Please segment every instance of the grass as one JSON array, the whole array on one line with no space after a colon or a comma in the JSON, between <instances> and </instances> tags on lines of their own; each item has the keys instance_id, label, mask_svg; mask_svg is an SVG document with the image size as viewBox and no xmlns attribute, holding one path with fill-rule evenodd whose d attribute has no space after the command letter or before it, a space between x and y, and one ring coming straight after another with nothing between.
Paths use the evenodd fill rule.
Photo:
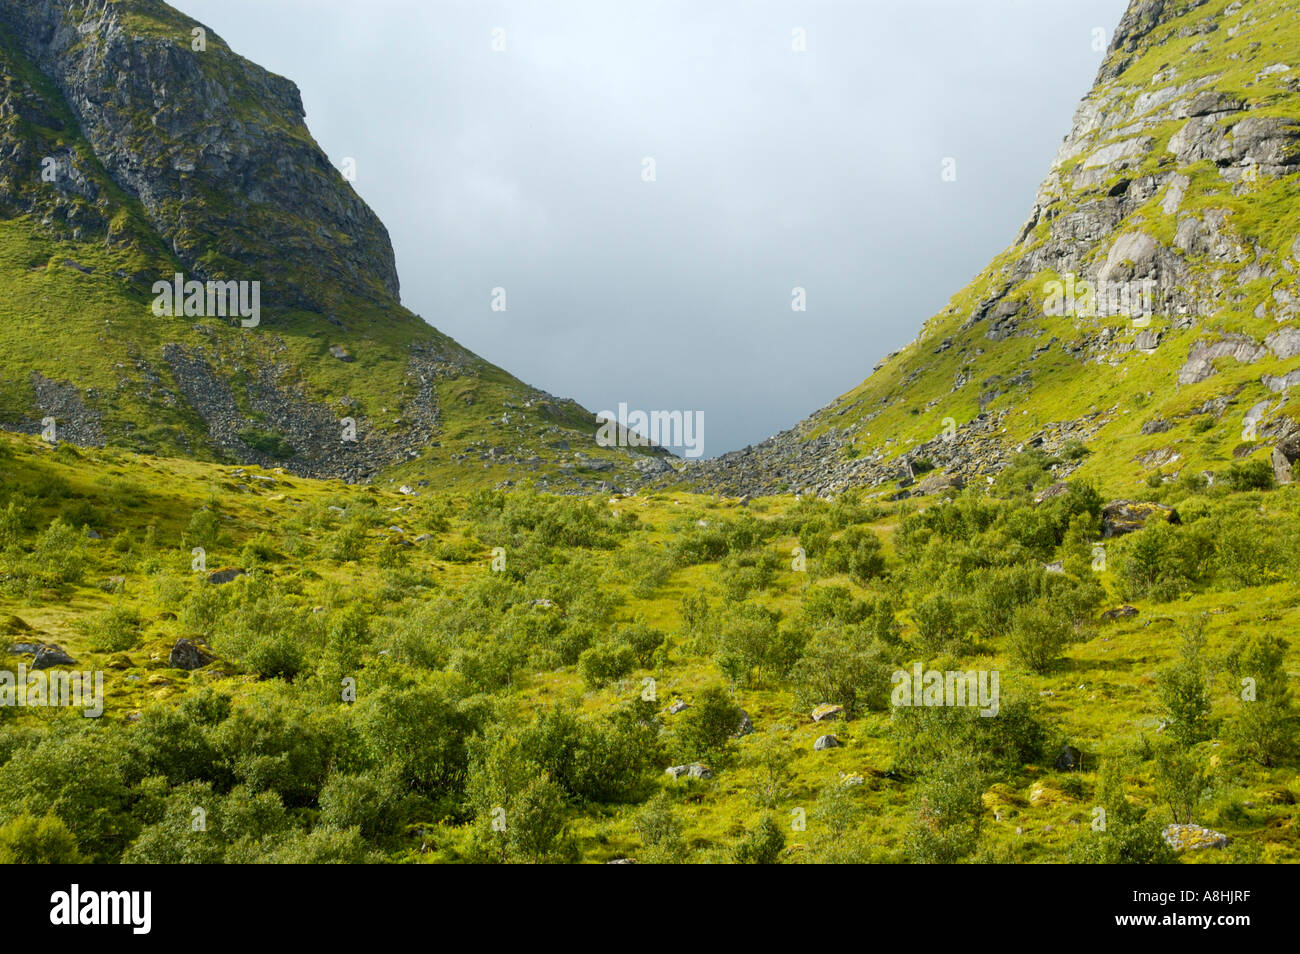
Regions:
<instances>
[{"instance_id":1,"label":"grass","mask_svg":"<svg viewBox=\"0 0 1300 954\"><path fill-rule=\"evenodd\" d=\"M261 538L279 553L252 573L283 588L294 611L362 605L374 620L399 620L440 599L450 609L491 577L491 534L470 515L474 494L434 492L415 499L380 488L357 488L269 471L90 449L54 451L35 438L0 437L4 466L3 499L35 500L23 548L55 514L88 514L101 539L85 540L89 568L81 584L0 595L0 619L17 616L41 639L66 647L81 668L106 671L106 725L130 738L138 713L171 706L207 687L252 706L278 685L307 712L318 704L306 672L293 685L265 678L216 636L217 663L193 673L168 668L167 656L176 638L195 635L183 609L207 583L188 573L194 514L210 507L220 514L220 542L208 548L208 568L248 564L246 545ZM1035 699L1055 734L1086 753L1082 773L1055 772L1048 756L998 774L987 790L979 857L993 861L1060 861L1087 835L1100 757L1156 733L1160 712L1151 685L1158 670L1177 655L1179 631L1204 613L1211 620L1209 652L1222 654L1243 632L1293 632L1300 623L1300 594L1291 570L1283 581L1235 591L1203 586L1168 604L1137 600L1138 617L1101 626L1094 637L1070 647L1059 667L1041 676L1022 668L997 639L950 663L1001 672L1003 697ZM850 721L815 726L783 679L765 679L752 686L730 686L758 730L736 744L711 781L652 782L672 795L693 858L720 858L768 812L751 798L762 772L750 759L765 739L780 747L789 776L772 811L778 819L809 818L805 831L788 830L787 861L818 860L832 847L816 799L843 774L864 777L852 795L863 813L853 832L880 860L904 857L917 781L886 777L896 758L889 712L868 712ZM727 499L665 493L584 502L609 517L620 513L637 529L616 534L614 549L558 548L557 556L578 566L617 620L641 619L669 634L669 650L656 664L600 689L585 685L573 666L522 667L490 697L525 721L559 703L574 704L590 718L611 712L656 679L659 709L678 696L693 702L708 685L729 684L713 653L696 648L683 632L680 598L698 592L724 610L719 562L674 566L663 583L638 596L635 571L618 570L622 556L667 551L700 520L719 527L750 517L774 526L811 505L780 497L753 501L746 509ZM1264 769L1238 757L1218 735L1195 748L1198 756L1223 766L1197 820L1229 835L1237 848L1188 856L1195 863L1237 860L1296 861L1295 806L1263 801L1270 789L1296 790L1295 763ZM565 816L581 859L598 862L640 853L632 824L638 805L573 804ZM837 584L868 600L883 590L834 576L791 572L787 557L797 540L793 530L779 529L760 545L787 561L769 586L745 599L796 620L809 588ZM417 833L383 844L383 854L392 860L452 861L472 858L473 822L428 816ZM329 506L370 513L359 558L341 561L328 556L343 515L325 521ZM95 622L111 609L139 619L139 637L125 652L96 649ZM900 573L894 534L909 510L891 506L864 525L881 537L893 573ZM422 584L401 586L377 556L389 538L412 540L423 531L434 538L406 549L400 576ZM6 731L51 731L60 717L44 709L4 712ZM1300 497L1288 489L1243 498L1243 504L1280 515L1300 513ZM359 684L382 678L381 641L359 647ZM1131 794L1159 815L1148 764L1133 773ZM1237 706L1229 682L1215 681L1214 714L1228 723ZM545 592L545 566L525 577L518 594ZM814 753L812 741L830 730L845 747ZM469 548L470 562L440 558L450 544ZM1101 577L1113 603L1118 583L1113 568ZM1300 669L1300 645L1292 645L1286 665ZM100 583L122 576L120 592L108 593ZM151 526L154 550L145 558L142 541ZM678 716L662 716L671 740ZM911 648L902 657L936 662ZM914 633L903 610L905 646ZM1035 787L1047 787L1049 800L1034 797Z\"/></svg>"}]
</instances>

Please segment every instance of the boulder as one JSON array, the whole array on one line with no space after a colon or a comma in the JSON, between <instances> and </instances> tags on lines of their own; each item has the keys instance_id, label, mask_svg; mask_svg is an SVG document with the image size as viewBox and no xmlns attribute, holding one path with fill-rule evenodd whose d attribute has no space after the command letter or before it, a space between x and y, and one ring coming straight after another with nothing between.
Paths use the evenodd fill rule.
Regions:
<instances>
[{"instance_id":1,"label":"boulder","mask_svg":"<svg viewBox=\"0 0 1300 954\"><path fill-rule=\"evenodd\" d=\"M1295 463L1300 460L1300 433L1279 441L1272 451L1272 463L1276 481L1280 484L1288 484L1293 482L1295 475Z\"/></svg>"},{"instance_id":2,"label":"boulder","mask_svg":"<svg viewBox=\"0 0 1300 954\"><path fill-rule=\"evenodd\" d=\"M811 715L813 722L821 722L839 718L843 712L844 707L826 703L817 706L812 712Z\"/></svg>"},{"instance_id":3,"label":"boulder","mask_svg":"<svg viewBox=\"0 0 1300 954\"><path fill-rule=\"evenodd\" d=\"M713 772L709 767L700 763L693 763L689 765L671 766L665 772L674 779L679 779L685 776L695 778L707 780L713 778Z\"/></svg>"},{"instance_id":4,"label":"boulder","mask_svg":"<svg viewBox=\"0 0 1300 954\"><path fill-rule=\"evenodd\" d=\"M747 712L743 708L740 712L740 718L737 730L732 737L735 738L740 738L753 733L754 729L751 719Z\"/></svg>"},{"instance_id":5,"label":"boulder","mask_svg":"<svg viewBox=\"0 0 1300 954\"><path fill-rule=\"evenodd\" d=\"M1065 745L1055 761L1055 767L1058 771L1067 772L1081 770L1082 760L1082 753L1076 748L1067 744Z\"/></svg>"},{"instance_id":6,"label":"boulder","mask_svg":"<svg viewBox=\"0 0 1300 954\"><path fill-rule=\"evenodd\" d=\"M814 751L820 751L833 748L842 747L843 743L834 735L828 734L819 737L814 744Z\"/></svg>"},{"instance_id":7,"label":"boulder","mask_svg":"<svg viewBox=\"0 0 1300 954\"><path fill-rule=\"evenodd\" d=\"M1102 512L1102 525L1103 537L1110 538L1124 535L1141 529L1154 517L1176 524L1180 523L1177 513L1173 508L1153 502L1124 500L1116 500L1104 505Z\"/></svg>"},{"instance_id":8,"label":"boulder","mask_svg":"<svg viewBox=\"0 0 1300 954\"><path fill-rule=\"evenodd\" d=\"M208 581L213 584L226 584L232 582L240 576L245 575L245 570L233 567L228 567L213 571L208 576Z\"/></svg>"},{"instance_id":9,"label":"boulder","mask_svg":"<svg viewBox=\"0 0 1300 954\"><path fill-rule=\"evenodd\" d=\"M669 472L673 469L666 461L661 458L653 457L639 457L632 465L639 473L648 476Z\"/></svg>"},{"instance_id":10,"label":"boulder","mask_svg":"<svg viewBox=\"0 0 1300 954\"><path fill-rule=\"evenodd\" d=\"M931 474L924 478L916 487L916 492L923 495L938 493L950 490L961 490L964 486L964 481L959 476L944 474Z\"/></svg>"},{"instance_id":11,"label":"boulder","mask_svg":"<svg viewBox=\"0 0 1300 954\"><path fill-rule=\"evenodd\" d=\"M1294 805L1296 802L1296 795L1287 788L1279 786L1263 790L1259 795L1259 799L1266 804L1289 805Z\"/></svg>"},{"instance_id":12,"label":"boulder","mask_svg":"<svg viewBox=\"0 0 1300 954\"><path fill-rule=\"evenodd\" d=\"M1250 364L1266 358L1269 350L1244 335L1229 335L1218 341L1210 342L1197 341L1190 350L1187 361L1179 371L1178 380L1179 385L1192 385L1207 379L1217 373L1213 363L1220 358L1231 358L1241 363Z\"/></svg>"},{"instance_id":13,"label":"boulder","mask_svg":"<svg viewBox=\"0 0 1300 954\"><path fill-rule=\"evenodd\" d=\"M1068 490L1068 483L1061 481L1053 484L1036 494L1034 498L1034 504L1040 504L1049 500L1057 498L1065 494Z\"/></svg>"},{"instance_id":14,"label":"boulder","mask_svg":"<svg viewBox=\"0 0 1300 954\"><path fill-rule=\"evenodd\" d=\"M668 715L675 715L691 707L685 700L677 699L666 710Z\"/></svg>"},{"instance_id":15,"label":"boulder","mask_svg":"<svg viewBox=\"0 0 1300 954\"><path fill-rule=\"evenodd\" d=\"M1163 832L1164 840L1177 852L1227 847L1229 840L1226 835L1195 824L1173 824L1166 827Z\"/></svg>"},{"instance_id":16,"label":"boulder","mask_svg":"<svg viewBox=\"0 0 1300 954\"><path fill-rule=\"evenodd\" d=\"M186 638L180 638L176 642L170 652L168 661L169 667L189 671L199 669L213 661L215 657L204 651L196 641Z\"/></svg>"},{"instance_id":17,"label":"boulder","mask_svg":"<svg viewBox=\"0 0 1300 954\"><path fill-rule=\"evenodd\" d=\"M1265 346L1277 357L1281 359L1288 359L1300 355L1300 330L1292 327L1286 327L1274 331L1267 335L1264 340Z\"/></svg>"},{"instance_id":18,"label":"boulder","mask_svg":"<svg viewBox=\"0 0 1300 954\"><path fill-rule=\"evenodd\" d=\"M42 645L35 653L32 668L36 670L43 670L54 666L74 664L75 660L59 647L54 645Z\"/></svg>"},{"instance_id":19,"label":"boulder","mask_svg":"<svg viewBox=\"0 0 1300 954\"><path fill-rule=\"evenodd\" d=\"M1139 611L1134 607L1127 604L1104 611L1101 615L1100 620L1110 622L1130 618L1139 614Z\"/></svg>"},{"instance_id":20,"label":"boulder","mask_svg":"<svg viewBox=\"0 0 1300 954\"><path fill-rule=\"evenodd\" d=\"M1028 797L1029 803L1034 806L1065 804L1071 803L1075 800L1068 792L1056 785L1045 781L1039 781L1031 787Z\"/></svg>"}]
</instances>

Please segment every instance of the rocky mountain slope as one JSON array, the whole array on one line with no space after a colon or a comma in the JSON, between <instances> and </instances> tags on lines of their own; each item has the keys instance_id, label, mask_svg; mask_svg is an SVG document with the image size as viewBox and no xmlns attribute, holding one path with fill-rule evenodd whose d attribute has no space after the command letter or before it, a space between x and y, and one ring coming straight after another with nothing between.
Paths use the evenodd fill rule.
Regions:
<instances>
[{"instance_id":1,"label":"rocky mountain slope","mask_svg":"<svg viewBox=\"0 0 1300 954\"><path fill-rule=\"evenodd\" d=\"M531 479L559 489L633 480L642 452L596 447L594 416L575 404L530 388L439 333L401 306L392 246L383 225L311 138L297 87L238 56L215 34L156 0L0 0L0 425L31 433L52 417L60 440L283 467L304 475L365 481L384 471L394 480L500 482ZM194 310L157 308L158 281L172 283L176 274L205 285ZM211 297L209 282L247 283L240 313Z\"/></svg>"},{"instance_id":2,"label":"rocky mountain slope","mask_svg":"<svg viewBox=\"0 0 1300 954\"><path fill-rule=\"evenodd\" d=\"M1042 448L1062 474L1076 471L1117 494L1190 471L1216 473L1242 458L1271 457L1279 480L1290 480L1290 464L1300 453L1295 386L1300 383L1300 194L1300 4L1293 0L1134 0L1120 24L1091 92L1085 97L1016 241L924 326L914 343L885 359L865 382L793 428L766 442L695 466L688 472L698 487L735 494L799 490L830 494L854 485L884 485L904 494L989 478L1026 447Z\"/></svg>"}]
</instances>

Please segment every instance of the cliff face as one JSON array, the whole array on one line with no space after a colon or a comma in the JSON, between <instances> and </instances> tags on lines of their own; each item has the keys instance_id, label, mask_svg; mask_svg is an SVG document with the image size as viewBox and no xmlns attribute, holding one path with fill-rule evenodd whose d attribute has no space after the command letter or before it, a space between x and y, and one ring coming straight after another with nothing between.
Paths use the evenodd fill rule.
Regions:
<instances>
[{"instance_id":1,"label":"cliff face","mask_svg":"<svg viewBox=\"0 0 1300 954\"><path fill-rule=\"evenodd\" d=\"M1017 239L903 350L883 361L868 380L797 426L769 441L694 469L700 486L748 494L782 488L832 492L854 485L900 484L907 494L917 473L934 469L925 490L992 474L1026 445L1058 456L1061 475L1075 470L1119 491L1154 478L1173 479L1185 468L1214 471L1235 459L1272 453L1282 478L1297 453L1293 386L1300 383L1300 282L1300 4L1293 0L1134 0L1119 26L1092 91L1085 97Z\"/></svg>"},{"instance_id":2,"label":"cliff face","mask_svg":"<svg viewBox=\"0 0 1300 954\"><path fill-rule=\"evenodd\" d=\"M149 222L188 271L199 277L263 281L266 296L283 306L329 310L351 295L396 300L399 285L387 230L316 145L306 127L300 93L294 84L234 54L218 36L204 30L200 51L195 24L160 3L143 0L0 0L0 22L35 66L57 87L91 150L116 185L141 204Z\"/></svg>"},{"instance_id":3,"label":"cliff face","mask_svg":"<svg viewBox=\"0 0 1300 954\"><path fill-rule=\"evenodd\" d=\"M595 445L595 417L574 403L539 392L480 359L400 306L393 252L385 228L311 140L297 87L234 54L218 37L156 0L0 0L0 426L32 433L52 417L60 440L285 468L306 476L367 480L381 475L409 484L494 484L527 479L557 489L626 486L657 454ZM189 280L260 283L260 316L254 328L206 307L194 313L153 309L155 286L180 272Z\"/></svg>"}]
</instances>

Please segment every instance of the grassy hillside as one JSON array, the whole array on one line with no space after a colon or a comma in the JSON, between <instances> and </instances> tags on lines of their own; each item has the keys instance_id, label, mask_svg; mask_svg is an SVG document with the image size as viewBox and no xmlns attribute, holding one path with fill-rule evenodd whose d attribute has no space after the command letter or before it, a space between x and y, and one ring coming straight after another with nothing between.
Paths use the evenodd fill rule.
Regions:
<instances>
[{"instance_id":1,"label":"grassy hillside","mask_svg":"<svg viewBox=\"0 0 1300 954\"><path fill-rule=\"evenodd\" d=\"M703 486L735 490L814 487L828 493L856 485L894 484L903 460L925 461L966 479L994 474L1005 465L1005 451L1031 442L1057 454L1073 439L1093 450L1077 474L1116 495L1186 473L1215 472L1242 458L1268 457L1274 444L1299 430L1295 388L1298 350L1291 345L1300 293L1300 72L1300 20L1294 0L1208 0L1202 3L1136 1L1122 23L1092 91L1086 96L1019 238L923 326L915 342L883 361L870 377L748 460L703 468ZM1082 306L1053 315L1051 284L1071 276L1100 290L1107 281L1121 293L1151 283L1153 303L1149 314L1087 314ZM829 461L810 467L796 452L821 439ZM1204 371L1191 373L1198 346L1210 349ZM1236 355L1217 354L1212 346L1225 341L1244 345ZM969 451L970 443L986 438L991 446Z\"/></svg>"},{"instance_id":2,"label":"grassy hillside","mask_svg":"<svg viewBox=\"0 0 1300 954\"><path fill-rule=\"evenodd\" d=\"M321 152L304 124L297 88L236 55L210 30L204 50L192 48L194 22L155 0L114 0L101 9L70 0L31 13L21 4L0 5L0 427L36 434L51 416L63 440L142 452L285 467L295 473L365 482L401 463L396 479L490 485L529 477L561 490L630 482L641 452L597 447L594 416L574 403L539 392L456 344L400 305L391 247L383 226ZM261 323L252 328L221 316L155 317L154 285L179 273L189 279L261 282ZM342 442L345 418L355 422L356 441Z\"/></svg>"},{"instance_id":3,"label":"grassy hillside","mask_svg":"<svg viewBox=\"0 0 1300 954\"><path fill-rule=\"evenodd\" d=\"M770 498L748 503L677 494L581 498L491 492L402 494L268 471L0 438L0 620L10 644L56 643L76 661L68 669L105 672L105 714L90 720L74 709L0 707L0 856L142 861L613 861L1164 860L1160 828L1188 819L1228 837L1227 847L1184 851L1185 862L1297 861L1297 716L1291 700L1300 646L1284 643L1300 622L1297 491L1183 483L1154 491L1179 517L1105 542L1098 560L1102 500L1080 483L1056 494L1043 455L1023 455L999 483L945 500L888 504ZM921 662L926 669L998 672L999 714L985 719L968 709L892 707L891 675ZM193 640L211 656L191 671L171 655L179 639ZM712 777L671 779L666 768L706 764ZM838 717L815 724L811 712L823 703L844 707ZM1240 699L1245 676L1257 681L1256 702ZM208 575L232 568L246 572L220 584ZM1101 613L1123 604L1134 613L1107 621ZM1268 485L1242 469L1238 486ZM206 568L195 570L193 548L205 548ZM814 751L826 733L842 746ZM1080 764L1059 761L1068 745Z\"/></svg>"}]
</instances>

